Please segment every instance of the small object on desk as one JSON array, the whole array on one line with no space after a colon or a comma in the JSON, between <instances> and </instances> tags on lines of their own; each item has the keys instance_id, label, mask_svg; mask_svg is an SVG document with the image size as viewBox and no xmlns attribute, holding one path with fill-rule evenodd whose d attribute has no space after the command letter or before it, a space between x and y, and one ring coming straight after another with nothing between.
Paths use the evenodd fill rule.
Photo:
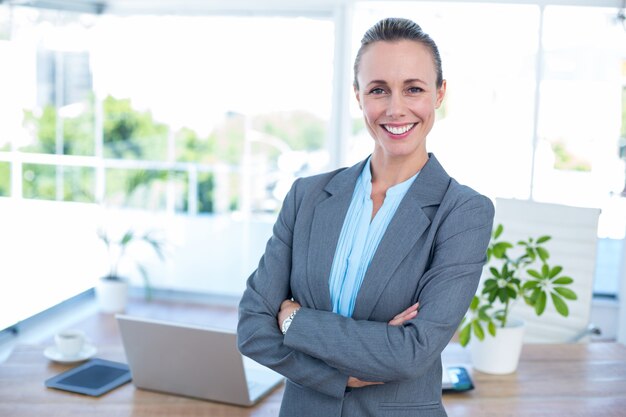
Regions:
<instances>
[{"instance_id":1,"label":"small object on desk","mask_svg":"<svg viewBox=\"0 0 626 417\"><path fill-rule=\"evenodd\" d=\"M474 388L472 381L469 374L466 369L466 368L458 366L443 366L442 386L442 390L444 393L455 392L461 392L471 390Z\"/></svg>"},{"instance_id":2,"label":"small object on desk","mask_svg":"<svg viewBox=\"0 0 626 417\"><path fill-rule=\"evenodd\" d=\"M78 355L86 344L86 337L85 333L79 330L65 330L58 333L54 337L57 350L66 357L73 357Z\"/></svg>"},{"instance_id":3,"label":"small object on desk","mask_svg":"<svg viewBox=\"0 0 626 417\"><path fill-rule=\"evenodd\" d=\"M77 354L73 356L69 356L65 355L59 351L56 345L48 347L44 351L44 356L49 359L56 362L61 363L67 364L72 363L82 362L94 356L97 352L97 348L94 346L89 344L85 344Z\"/></svg>"},{"instance_id":4,"label":"small object on desk","mask_svg":"<svg viewBox=\"0 0 626 417\"><path fill-rule=\"evenodd\" d=\"M129 367L125 364L96 358L85 363L51 378L45 381L46 387L68 391L93 396L99 396L130 381L131 375Z\"/></svg>"}]
</instances>

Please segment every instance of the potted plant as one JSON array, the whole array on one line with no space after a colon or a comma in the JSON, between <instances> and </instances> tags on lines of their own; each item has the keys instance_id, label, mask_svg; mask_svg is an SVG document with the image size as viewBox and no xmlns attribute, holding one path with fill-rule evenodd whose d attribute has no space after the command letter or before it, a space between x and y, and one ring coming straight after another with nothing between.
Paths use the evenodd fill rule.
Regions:
<instances>
[{"instance_id":1,"label":"potted plant","mask_svg":"<svg viewBox=\"0 0 626 417\"><path fill-rule=\"evenodd\" d=\"M471 354L474 368L487 373L502 374L515 372L521 351L524 323L511 317L511 307L521 299L534 309L537 316L541 316L550 302L558 313L566 318L569 314L567 300L577 300L577 295L568 286L573 282L573 278L562 275L563 267L558 265L551 266L548 262L550 255L545 245L552 237L546 236L519 241L515 244L501 239L504 227L499 224L494 231L487 252L487 266L488 274L472 301L469 309L459 328L459 343L464 346L471 342Z\"/></svg>"},{"instance_id":2,"label":"potted plant","mask_svg":"<svg viewBox=\"0 0 626 417\"><path fill-rule=\"evenodd\" d=\"M105 244L109 260L109 269L107 275L101 278L96 287L96 297L102 311L110 313L124 311L127 303L128 284L128 280L119 274L120 265L129 255L128 250L131 245L142 243L153 249L158 258L163 261L165 260L164 248L165 244L164 240L156 236L156 232L152 231L141 234L129 229L118 239L114 239L104 229L99 229L97 234L101 241ZM144 283L145 295L146 299L150 300L152 295L152 289L146 268L139 261L134 261L135 266L141 275Z\"/></svg>"}]
</instances>

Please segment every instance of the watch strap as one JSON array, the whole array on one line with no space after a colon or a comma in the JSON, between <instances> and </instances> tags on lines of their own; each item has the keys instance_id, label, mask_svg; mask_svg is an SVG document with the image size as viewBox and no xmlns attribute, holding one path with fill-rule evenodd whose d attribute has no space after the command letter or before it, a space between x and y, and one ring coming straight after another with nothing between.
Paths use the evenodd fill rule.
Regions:
<instances>
[{"instance_id":1,"label":"watch strap","mask_svg":"<svg viewBox=\"0 0 626 417\"><path fill-rule=\"evenodd\" d=\"M282 322L281 329L281 330L284 336L285 335L292 321L299 309L294 309L296 310L292 311L290 315Z\"/></svg>"}]
</instances>

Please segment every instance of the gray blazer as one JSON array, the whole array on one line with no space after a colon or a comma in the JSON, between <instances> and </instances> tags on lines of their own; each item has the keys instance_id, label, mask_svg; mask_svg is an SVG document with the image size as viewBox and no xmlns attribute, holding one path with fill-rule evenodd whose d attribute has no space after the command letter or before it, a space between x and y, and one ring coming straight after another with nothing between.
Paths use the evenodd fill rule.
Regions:
<instances>
[{"instance_id":1,"label":"gray blazer","mask_svg":"<svg viewBox=\"0 0 626 417\"><path fill-rule=\"evenodd\" d=\"M297 180L288 194L256 271L250 276L239 307L238 343L241 353L287 377L280 417L446 416L441 400L441 355L467 309L478 284L492 227L494 208L489 199L451 179L431 153L429 160L403 199L385 233L367 271L358 295L352 319L332 313L329 289L329 277L335 250L356 182L365 161L349 168ZM285 337L279 330L276 317L282 301L291 297L302 305ZM420 304L418 316L401 326L390 326L386 322L418 300ZM349 375L368 381L381 381L385 384L351 389L345 387Z\"/></svg>"}]
</instances>

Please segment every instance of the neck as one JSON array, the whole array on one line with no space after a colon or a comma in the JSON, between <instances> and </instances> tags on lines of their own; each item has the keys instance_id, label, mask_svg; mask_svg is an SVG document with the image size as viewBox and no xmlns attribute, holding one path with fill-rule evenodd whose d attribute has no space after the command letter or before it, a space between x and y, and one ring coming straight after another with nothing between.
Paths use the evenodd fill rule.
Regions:
<instances>
[{"instance_id":1,"label":"neck","mask_svg":"<svg viewBox=\"0 0 626 417\"><path fill-rule=\"evenodd\" d=\"M422 169L428 160L428 155L425 151L419 154L404 158L394 158L383 155L374 151L371 158L370 163L372 174L372 183L385 190L395 185L405 181L413 176Z\"/></svg>"}]
</instances>

